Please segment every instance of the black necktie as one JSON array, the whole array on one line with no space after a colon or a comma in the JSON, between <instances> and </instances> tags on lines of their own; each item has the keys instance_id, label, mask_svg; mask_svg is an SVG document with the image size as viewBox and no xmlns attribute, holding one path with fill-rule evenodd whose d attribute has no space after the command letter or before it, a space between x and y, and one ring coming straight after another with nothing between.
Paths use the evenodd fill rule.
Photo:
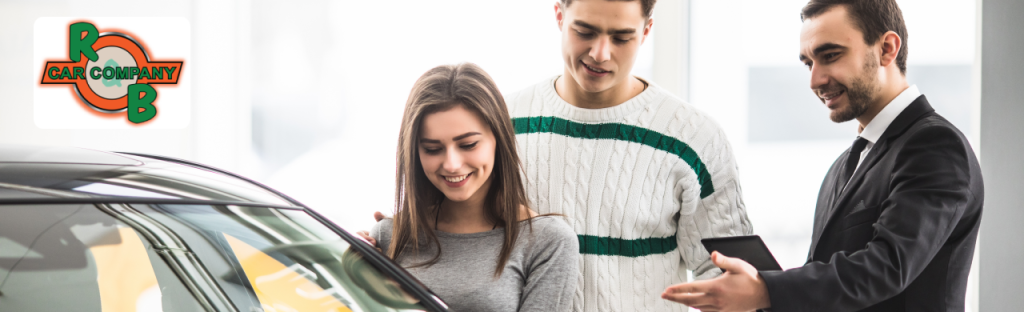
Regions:
<instances>
[{"instance_id":1,"label":"black necktie","mask_svg":"<svg viewBox=\"0 0 1024 312\"><path fill-rule=\"evenodd\" d=\"M861 137L858 137L853 144L850 151L844 170L843 175L841 180L843 185L847 184L851 178L857 167L860 159L861 154L864 149L869 141Z\"/></svg>"}]
</instances>

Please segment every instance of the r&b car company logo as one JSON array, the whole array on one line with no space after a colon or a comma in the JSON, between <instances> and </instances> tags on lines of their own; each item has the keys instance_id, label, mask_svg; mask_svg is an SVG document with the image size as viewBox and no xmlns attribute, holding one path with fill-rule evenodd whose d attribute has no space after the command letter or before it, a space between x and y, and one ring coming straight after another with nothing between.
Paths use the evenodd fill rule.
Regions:
<instances>
[{"instance_id":1,"label":"r&b car company logo","mask_svg":"<svg viewBox=\"0 0 1024 312\"><path fill-rule=\"evenodd\" d=\"M190 105L186 60L189 53L189 29L187 20L176 18L97 18L93 19L41 18L35 24L35 53L38 82L35 92L35 122L40 128L122 128L135 127L158 128L183 128L189 123Z\"/></svg>"}]
</instances>

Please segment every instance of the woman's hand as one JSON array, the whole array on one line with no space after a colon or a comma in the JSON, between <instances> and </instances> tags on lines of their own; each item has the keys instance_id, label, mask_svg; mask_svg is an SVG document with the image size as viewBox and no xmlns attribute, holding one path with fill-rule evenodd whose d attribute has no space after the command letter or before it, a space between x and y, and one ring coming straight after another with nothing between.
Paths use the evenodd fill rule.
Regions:
<instances>
[{"instance_id":1,"label":"woman's hand","mask_svg":"<svg viewBox=\"0 0 1024 312\"><path fill-rule=\"evenodd\" d=\"M377 249L377 250L382 252L381 248L377 244L376 240L369 235L368 231L357 231L355 234L361 238L369 244ZM384 215L378 211L374 213L374 219L378 222L384 219Z\"/></svg>"},{"instance_id":2,"label":"woman's hand","mask_svg":"<svg viewBox=\"0 0 1024 312\"><path fill-rule=\"evenodd\" d=\"M362 239L379 251L383 252L382 251L379 247L375 239L369 235L368 231L357 231L355 234L360 238Z\"/></svg>"}]
</instances>

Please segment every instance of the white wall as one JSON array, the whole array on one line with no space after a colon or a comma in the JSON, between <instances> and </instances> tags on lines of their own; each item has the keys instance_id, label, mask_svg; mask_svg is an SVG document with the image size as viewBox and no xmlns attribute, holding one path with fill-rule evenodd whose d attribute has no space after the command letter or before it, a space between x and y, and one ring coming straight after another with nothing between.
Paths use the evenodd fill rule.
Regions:
<instances>
[{"instance_id":1,"label":"white wall","mask_svg":"<svg viewBox=\"0 0 1024 312\"><path fill-rule=\"evenodd\" d=\"M194 2L158 1L2 1L0 6L0 68L4 68L0 81L0 143L78 146L106 150L152 153L200 161L226 169L247 172L245 168L248 151L248 111L246 104L245 73L248 66L242 66L247 51L244 47L245 1L198 1ZM36 18L49 16L104 17L183 17L191 23L192 59L186 60L185 70L189 70L192 80L192 112L191 123L183 129L160 130L142 129L114 130L59 130L38 128L33 121L33 90L42 64L33 64L33 26Z\"/></svg>"}]
</instances>

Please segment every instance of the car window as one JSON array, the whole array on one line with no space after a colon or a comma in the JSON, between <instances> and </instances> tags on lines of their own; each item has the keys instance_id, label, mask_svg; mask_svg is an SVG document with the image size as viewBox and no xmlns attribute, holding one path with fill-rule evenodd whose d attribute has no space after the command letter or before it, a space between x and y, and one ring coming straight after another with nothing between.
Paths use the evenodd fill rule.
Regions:
<instances>
[{"instance_id":1,"label":"car window","mask_svg":"<svg viewBox=\"0 0 1024 312\"><path fill-rule=\"evenodd\" d=\"M376 311L422 310L419 300L407 294L399 284L379 271L338 235L302 210L223 205L98 204L94 205L0 205L0 282L0 311L192 311L213 310L238 311ZM67 295L58 300L47 299L58 293Z\"/></svg>"},{"instance_id":2,"label":"car window","mask_svg":"<svg viewBox=\"0 0 1024 312\"><path fill-rule=\"evenodd\" d=\"M92 205L25 205L21 206L0 206L0 305L0 311L199 311L203 309L172 271L144 238L130 226L99 211Z\"/></svg>"}]
</instances>

